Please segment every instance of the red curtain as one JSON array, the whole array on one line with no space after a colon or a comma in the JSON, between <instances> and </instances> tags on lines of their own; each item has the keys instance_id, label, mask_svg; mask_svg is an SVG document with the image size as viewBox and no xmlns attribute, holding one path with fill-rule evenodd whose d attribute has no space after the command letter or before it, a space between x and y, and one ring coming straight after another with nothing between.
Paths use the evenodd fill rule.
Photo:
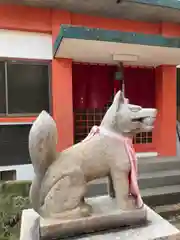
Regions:
<instances>
[{"instance_id":1,"label":"red curtain","mask_svg":"<svg viewBox=\"0 0 180 240\"><path fill-rule=\"evenodd\" d=\"M130 101L130 103L139 105L143 107L155 107L155 72L154 68L149 68L129 67L125 67L124 71L125 87L125 93L126 97L128 97Z\"/></svg>"},{"instance_id":2,"label":"red curtain","mask_svg":"<svg viewBox=\"0 0 180 240\"><path fill-rule=\"evenodd\" d=\"M113 85L115 68L110 66L100 65L95 65L77 64L73 64L73 94L74 108L77 109L101 109L105 107L105 106L110 100L112 96L113 92Z\"/></svg>"},{"instance_id":3,"label":"red curtain","mask_svg":"<svg viewBox=\"0 0 180 240\"><path fill-rule=\"evenodd\" d=\"M116 92L121 87L121 83L117 80L115 80L115 73L117 69L116 67L112 66L103 65L73 64L73 93L74 109L102 109L111 99L114 91L116 88ZM143 107L155 107L155 72L153 68L124 67L125 90L125 94L129 99L131 104L137 104Z\"/></svg>"},{"instance_id":4,"label":"red curtain","mask_svg":"<svg viewBox=\"0 0 180 240\"><path fill-rule=\"evenodd\" d=\"M87 107L87 99L86 95L87 87L87 80L88 82L87 76L87 72L89 72L90 65L73 64L72 68L73 84L73 105L74 109L86 109Z\"/></svg>"}]
</instances>

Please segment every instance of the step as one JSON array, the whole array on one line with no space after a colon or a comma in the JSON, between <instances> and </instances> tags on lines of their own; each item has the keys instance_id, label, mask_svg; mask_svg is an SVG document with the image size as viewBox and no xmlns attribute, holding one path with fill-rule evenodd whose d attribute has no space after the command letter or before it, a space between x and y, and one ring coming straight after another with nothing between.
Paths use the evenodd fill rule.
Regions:
<instances>
[{"instance_id":1,"label":"step","mask_svg":"<svg viewBox=\"0 0 180 240\"><path fill-rule=\"evenodd\" d=\"M108 178L101 178L103 179L99 179L92 182L88 184L87 192L86 197L91 197L98 196L107 195L108 193Z\"/></svg>"},{"instance_id":2,"label":"step","mask_svg":"<svg viewBox=\"0 0 180 240\"><path fill-rule=\"evenodd\" d=\"M140 189L151 188L165 186L172 185L176 185L180 184L180 170L168 170L164 171L160 171L156 172L144 173L140 174L139 179L139 185Z\"/></svg>"},{"instance_id":3,"label":"step","mask_svg":"<svg viewBox=\"0 0 180 240\"><path fill-rule=\"evenodd\" d=\"M180 218L176 216L180 216L180 203L176 204L164 205L153 207L153 210L164 218L168 220L169 221L177 221L177 219L180 220Z\"/></svg>"},{"instance_id":4,"label":"step","mask_svg":"<svg viewBox=\"0 0 180 240\"><path fill-rule=\"evenodd\" d=\"M176 185L180 184L180 161L179 157L154 157L146 158L148 157L144 158L139 158L138 160L139 176L139 183L140 189L144 190L147 188L154 188L167 186L172 185ZM94 181L88 185L88 191L86 195L88 197L103 195L106 195L108 192L107 178L105 178L98 180Z\"/></svg>"},{"instance_id":5,"label":"step","mask_svg":"<svg viewBox=\"0 0 180 240\"><path fill-rule=\"evenodd\" d=\"M144 162L148 163L152 163L158 161L159 163L159 161L163 162L161 161L166 162L180 160L180 156L155 156L151 157L138 157L138 163L141 164L146 163Z\"/></svg>"},{"instance_id":6,"label":"step","mask_svg":"<svg viewBox=\"0 0 180 240\"><path fill-rule=\"evenodd\" d=\"M173 185L171 186L166 186L154 188L150 188L144 189L141 190L141 194L145 203L149 206L154 207L152 206L157 206L169 204L174 204L179 203L180 197L180 185Z\"/></svg>"},{"instance_id":7,"label":"step","mask_svg":"<svg viewBox=\"0 0 180 240\"><path fill-rule=\"evenodd\" d=\"M150 206L159 206L165 204L175 204L179 203L180 199L180 185L172 185L168 186L164 186L160 187L152 188L141 189L141 194L145 203ZM108 187L107 183L94 183L96 184L91 184L88 186L88 190L86 196L87 197L92 197L96 196L107 195L108 193Z\"/></svg>"},{"instance_id":8,"label":"step","mask_svg":"<svg viewBox=\"0 0 180 240\"><path fill-rule=\"evenodd\" d=\"M175 226L179 231L180 229L180 221L176 221L174 222L170 222L171 224ZM177 240L178 240L178 239L177 238Z\"/></svg>"},{"instance_id":9,"label":"step","mask_svg":"<svg viewBox=\"0 0 180 240\"><path fill-rule=\"evenodd\" d=\"M180 170L180 158L178 157L153 157L149 158L139 158L138 161L138 169L139 173L157 172L160 171L166 171L178 169Z\"/></svg>"},{"instance_id":10,"label":"step","mask_svg":"<svg viewBox=\"0 0 180 240\"><path fill-rule=\"evenodd\" d=\"M147 173L140 174L139 179L139 186L141 190L146 190L150 191L154 188L156 189L160 187L162 187L163 190L164 188L165 187L172 186L180 184L180 170L173 170L169 171L161 171L157 172ZM108 192L108 179L106 178L105 178L98 180L94 181L88 185L88 191L86 196L89 197L102 195L106 195Z\"/></svg>"},{"instance_id":11,"label":"step","mask_svg":"<svg viewBox=\"0 0 180 240\"><path fill-rule=\"evenodd\" d=\"M152 188L141 189L141 194L144 201L147 205L152 207L157 206L174 204L178 204L180 200L180 185L173 185L171 186L167 186ZM107 195L108 193L108 187L106 183L99 183L95 184L89 185L87 195L86 193L86 197L92 197L96 196Z\"/></svg>"},{"instance_id":12,"label":"step","mask_svg":"<svg viewBox=\"0 0 180 240\"><path fill-rule=\"evenodd\" d=\"M175 215L173 216L169 219L167 220L178 229L180 230L180 215Z\"/></svg>"}]
</instances>

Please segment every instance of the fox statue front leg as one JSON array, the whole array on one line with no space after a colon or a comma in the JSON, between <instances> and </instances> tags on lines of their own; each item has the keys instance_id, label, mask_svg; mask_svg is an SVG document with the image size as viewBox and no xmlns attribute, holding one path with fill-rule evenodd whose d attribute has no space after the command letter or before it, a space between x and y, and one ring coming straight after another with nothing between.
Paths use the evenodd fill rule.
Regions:
<instances>
[{"instance_id":1,"label":"fox statue front leg","mask_svg":"<svg viewBox=\"0 0 180 240\"><path fill-rule=\"evenodd\" d=\"M129 182L128 178L129 172L128 170L122 170L122 168L118 168L118 166L116 166L116 167L112 169L112 186L113 188L111 190L112 197L114 197L115 195L117 205L119 209L124 210L132 210L136 209L136 206L134 198L131 198L129 195Z\"/></svg>"}]
</instances>

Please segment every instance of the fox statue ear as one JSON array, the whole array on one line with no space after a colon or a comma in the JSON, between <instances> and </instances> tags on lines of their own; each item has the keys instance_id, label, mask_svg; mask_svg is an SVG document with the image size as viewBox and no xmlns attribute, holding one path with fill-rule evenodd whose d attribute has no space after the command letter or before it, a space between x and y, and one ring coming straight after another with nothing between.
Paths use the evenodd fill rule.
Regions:
<instances>
[{"instance_id":1,"label":"fox statue ear","mask_svg":"<svg viewBox=\"0 0 180 240\"><path fill-rule=\"evenodd\" d=\"M116 94L114 98L113 104L116 106L116 111L118 111L121 105L122 104L123 104L125 100L124 97L124 93L119 90Z\"/></svg>"}]
</instances>

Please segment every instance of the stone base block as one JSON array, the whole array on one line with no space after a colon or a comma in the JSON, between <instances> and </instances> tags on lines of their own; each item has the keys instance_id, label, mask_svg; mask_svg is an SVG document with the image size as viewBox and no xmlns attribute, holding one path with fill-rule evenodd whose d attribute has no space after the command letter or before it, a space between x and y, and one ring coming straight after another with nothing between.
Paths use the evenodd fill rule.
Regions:
<instances>
[{"instance_id":1,"label":"stone base block","mask_svg":"<svg viewBox=\"0 0 180 240\"><path fill-rule=\"evenodd\" d=\"M126 212L120 211L116 208L115 200L113 200L107 196L101 196L103 197L90 198L86 201L93 206L94 212L93 216L87 218L83 218L74 220L63 221L52 219L44 219L40 218L40 239L45 240L57 239L61 239L92 240L113 240L117 239L123 240L130 239L136 240L165 239L177 239L175 238L171 238L171 236L178 234L179 230L169 223L148 207L144 205L144 208L139 210ZM22 213L24 214L23 221L27 220L28 221L25 225L31 226L29 218L25 214L32 214L33 210L30 212L26 210ZM26 240L28 232L26 228ZM34 212L35 216L37 214Z\"/></svg>"},{"instance_id":2,"label":"stone base block","mask_svg":"<svg viewBox=\"0 0 180 240\"><path fill-rule=\"evenodd\" d=\"M71 237L88 233L90 233L109 229L113 229L121 227L129 226L133 226L147 223L147 214L146 208L138 209L134 211L120 211L116 206L115 200L107 196L103 196L101 197L96 197L87 199L86 202L92 206L93 210L93 214L89 217L72 220L66 220L64 221L56 219L41 219L40 223L41 225L41 234L42 238L57 237L57 236L61 238L64 237Z\"/></svg>"}]
</instances>

